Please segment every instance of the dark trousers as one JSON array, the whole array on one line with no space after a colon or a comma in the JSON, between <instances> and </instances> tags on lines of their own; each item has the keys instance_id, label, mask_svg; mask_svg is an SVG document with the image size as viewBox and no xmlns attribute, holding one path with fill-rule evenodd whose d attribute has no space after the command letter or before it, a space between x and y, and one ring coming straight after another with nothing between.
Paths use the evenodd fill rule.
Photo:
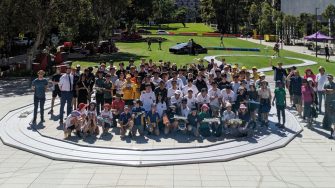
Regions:
<instances>
[{"instance_id":1,"label":"dark trousers","mask_svg":"<svg viewBox=\"0 0 335 188\"><path fill-rule=\"evenodd\" d=\"M278 105L276 106L277 112L278 122L279 124L281 120L281 116L283 121L281 122L284 124L286 119L285 116L285 106L279 106Z\"/></svg>"},{"instance_id":2,"label":"dark trousers","mask_svg":"<svg viewBox=\"0 0 335 188\"><path fill-rule=\"evenodd\" d=\"M38 104L40 104L40 111L41 119L44 119L44 108L45 100L46 100L45 98L41 98L36 96L34 96L34 106L33 119L36 120L37 118L37 114Z\"/></svg>"},{"instance_id":3,"label":"dark trousers","mask_svg":"<svg viewBox=\"0 0 335 188\"><path fill-rule=\"evenodd\" d=\"M60 109L60 113L59 117L61 121L62 121L64 117L63 118L65 103L67 103L67 117L72 111L72 104L73 92L71 91L62 91L61 94L61 100Z\"/></svg>"},{"instance_id":4,"label":"dark trousers","mask_svg":"<svg viewBox=\"0 0 335 188\"><path fill-rule=\"evenodd\" d=\"M96 93L96 101L97 107L96 105L97 114L100 115L100 112L102 108L103 110L104 102L104 94L102 94Z\"/></svg>"}]
</instances>

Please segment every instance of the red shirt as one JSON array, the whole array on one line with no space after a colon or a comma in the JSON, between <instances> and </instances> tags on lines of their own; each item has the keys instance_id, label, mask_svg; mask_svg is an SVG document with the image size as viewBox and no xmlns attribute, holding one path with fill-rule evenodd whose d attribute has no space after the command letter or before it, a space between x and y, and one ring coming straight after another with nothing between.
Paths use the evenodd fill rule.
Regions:
<instances>
[{"instance_id":1,"label":"red shirt","mask_svg":"<svg viewBox=\"0 0 335 188\"><path fill-rule=\"evenodd\" d=\"M112 103L112 107L110 108L115 109L120 113L123 112L125 104L126 103L122 100L118 100L120 101L113 100Z\"/></svg>"}]
</instances>

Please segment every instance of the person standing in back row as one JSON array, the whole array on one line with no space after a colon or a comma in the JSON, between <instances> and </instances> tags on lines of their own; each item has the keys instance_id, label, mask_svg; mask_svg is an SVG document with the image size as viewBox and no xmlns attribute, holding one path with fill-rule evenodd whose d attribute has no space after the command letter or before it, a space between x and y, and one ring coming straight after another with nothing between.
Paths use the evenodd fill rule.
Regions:
<instances>
[{"instance_id":1,"label":"person standing in back row","mask_svg":"<svg viewBox=\"0 0 335 188\"><path fill-rule=\"evenodd\" d=\"M325 47L325 51L326 61L329 62L330 54L329 47L327 44Z\"/></svg>"},{"instance_id":2,"label":"person standing in back row","mask_svg":"<svg viewBox=\"0 0 335 188\"><path fill-rule=\"evenodd\" d=\"M64 109L66 102L67 104L67 117L72 111L72 105L73 91L74 81L73 83L74 78L72 74L70 74L71 72L71 67L67 67L66 72L66 74L62 75L59 82L59 87L61 91L61 95L60 114L59 116L60 120L60 124L63 124Z\"/></svg>"},{"instance_id":3,"label":"person standing in back row","mask_svg":"<svg viewBox=\"0 0 335 188\"><path fill-rule=\"evenodd\" d=\"M38 78L34 79L32 83L32 88L34 92L34 107L32 124L36 124L37 115L38 103L40 103L40 108L41 122L45 122L44 117L44 109L45 99L46 101L45 93L47 89L48 81L43 77L45 73L43 70L39 70L37 74L38 74Z\"/></svg>"}]
</instances>

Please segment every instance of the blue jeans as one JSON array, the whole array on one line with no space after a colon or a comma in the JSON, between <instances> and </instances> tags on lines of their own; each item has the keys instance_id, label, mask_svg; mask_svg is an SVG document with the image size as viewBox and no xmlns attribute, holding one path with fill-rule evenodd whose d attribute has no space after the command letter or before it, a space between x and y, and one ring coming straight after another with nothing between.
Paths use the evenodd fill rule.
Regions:
<instances>
[{"instance_id":1,"label":"blue jeans","mask_svg":"<svg viewBox=\"0 0 335 188\"><path fill-rule=\"evenodd\" d=\"M35 96L34 97L34 106L33 119L36 120L37 118L37 114L38 104L40 104L40 111L41 119L44 119L44 109L45 99L46 101L45 97L43 98Z\"/></svg>"},{"instance_id":2,"label":"blue jeans","mask_svg":"<svg viewBox=\"0 0 335 188\"><path fill-rule=\"evenodd\" d=\"M324 96L325 98L325 93L322 91L317 91L318 101L318 107L319 111L321 111L322 103Z\"/></svg>"},{"instance_id":3,"label":"blue jeans","mask_svg":"<svg viewBox=\"0 0 335 188\"><path fill-rule=\"evenodd\" d=\"M67 103L67 117L72 111L72 104L73 92L67 91L62 91L61 93L61 97L60 112L60 116L59 114L60 121L63 121L63 117L64 111L65 103Z\"/></svg>"}]
</instances>

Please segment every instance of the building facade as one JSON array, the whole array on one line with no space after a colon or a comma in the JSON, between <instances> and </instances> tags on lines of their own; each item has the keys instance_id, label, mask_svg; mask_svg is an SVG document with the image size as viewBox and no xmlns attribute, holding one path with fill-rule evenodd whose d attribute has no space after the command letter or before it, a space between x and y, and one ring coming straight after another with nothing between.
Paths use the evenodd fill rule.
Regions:
<instances>
[{"instance_id":1,"label":"building facade","mask_svg":"<svg viewBox=\"0 0 335 188\"><path fill-rule=\"evenodd\" d=\"M318 14L321 14L326 8L329 4L331 4L335 5L335 0L281 0L280 4L281 8L281 11L285 13L286 14L297 16L301 14L302 13L306 13L315 14L316 12L316 8L318 8Z\"/></svg>"}]
</instances>

